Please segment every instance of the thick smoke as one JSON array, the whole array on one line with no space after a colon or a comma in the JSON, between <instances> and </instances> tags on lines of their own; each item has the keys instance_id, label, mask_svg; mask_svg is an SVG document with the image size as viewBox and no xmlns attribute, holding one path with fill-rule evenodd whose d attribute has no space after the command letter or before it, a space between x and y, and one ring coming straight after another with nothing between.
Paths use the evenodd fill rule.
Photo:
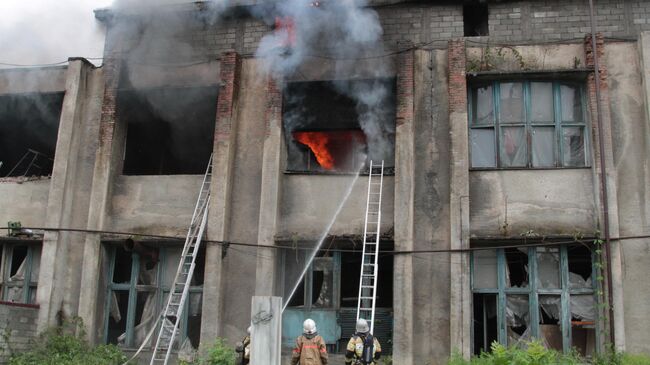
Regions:
<instances>
[{"instance_id":1,"label":"thick smoke","mask_svg":"<svg viewBox=\"0 0 650 365\"><path fill-rule=\"evenodd\" d=\"M383 32L377 13L369 7L366 0L348 0L319 2L304 0L289 0L277 4L274 8L265 7L257 9L257 16L270 22L276 19L289 19L293 28L284 26L263 38L255 55L263 60L263 66L279 80L290 77L296 73L300 66L314 59L324 59L333 60L335 69L334 84L337 90L355 101L360 125L367 137L370 158L377 160L383 159L391 164L394 147L394 115L389 115L394 109L390 107L393 91L389 84L378 79L386 76L388 65L381 56L384 52L382 37ZM374 58L372 70L364 70L364 77L376 79L365 82L351 81L350 68L354 77L354 66L350 67L351 61ZM292 116L290 120L284 119L291 129L297 127L299 118Z\"/></svg>"},{"instance_id":2,"label":"thick smoke","mask_svg":"<svg viewBox=\"0 0 650 365\"><path fill-rule=\"evenodd\" d=\"M104 43L104 31L102 26L95 18L93 13L94 9L110 5L111 0L54 0L1 0L0 5L0 49L2 53L0 57L0 63L25 65L58 63L66 60L70 57L86 57L90 58L101 57ZM0 65L0 68L14 67L10 65ZM101 63L100 59L92 62Z\"/></svg>"}]
</instances>

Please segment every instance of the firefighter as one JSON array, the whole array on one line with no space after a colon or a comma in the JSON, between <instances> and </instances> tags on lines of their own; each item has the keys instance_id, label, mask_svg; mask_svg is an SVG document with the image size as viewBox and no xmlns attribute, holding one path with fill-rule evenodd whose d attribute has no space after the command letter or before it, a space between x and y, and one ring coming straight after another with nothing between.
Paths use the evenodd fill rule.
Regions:
<instances>
[{"instance_id":1,"label":"firefighter","mask_svg":"<svg viewBox=\"0 0 650 365\"><path fill-rule=\"evenodd\" d=\"M357 322L356 327L356 332L349 341L347 347L345 364L351 365L349 364L359 365L376 365L381 355L381 348L380 344L376 338L370 334L369 325L365 319L360 318Z\"/></svg>"},{"instance_id":2,"label":"firefighter","mask_svg":"<svg viewBox=\"0 0 650 365\"><path fill-rule=\"evenodd\" d=\"M322 337L318 335L315 322L311 319L306 319L303 324L303 334L296 339L296 345L292 352L292 356L291 365L327 365L328 361L328 356L325 343Z\"/></svg>"},{"instance_id":3,"label":"firefighter","mask_svg":"<svg viewBox=\"0 0 650 365\"><path fill-rule=\"evenodd\" d=\"M241 360L238 364L244 365L248 365L250 362L250 348L251 340L250 336L251 332L251 326L249 326L247 330L247 334L242 342L237 343L236 352L241 354Z\"/></svg>"}]
</instances>

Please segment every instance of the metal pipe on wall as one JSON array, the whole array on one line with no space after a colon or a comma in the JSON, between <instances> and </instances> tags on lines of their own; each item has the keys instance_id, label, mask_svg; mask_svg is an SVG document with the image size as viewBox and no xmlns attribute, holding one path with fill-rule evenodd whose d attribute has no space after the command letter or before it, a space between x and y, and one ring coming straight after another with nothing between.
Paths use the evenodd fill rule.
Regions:
<instances>
[{"instance_id":1,"label":"metal pipe on wall","mask_svg":"<svg viewBox=\"0 0 650 365\"><path fill-rule=\"evenodd\" d=\"M591 33L592 48L594 63L594 69L596 100L597 118L599 153L599 164L601 169L600 182L602 194L603 220L603 230L605 241L605 245L607 264L607 284L610 338L613 345L615 342L613 300L612 286L611 243L609 219L609 209L607 179L607 172L605 158L601 100L600 87L600 75L596 34L596 26L594 12L593 0L589 0Z\"/></svg>"}]
</instances>

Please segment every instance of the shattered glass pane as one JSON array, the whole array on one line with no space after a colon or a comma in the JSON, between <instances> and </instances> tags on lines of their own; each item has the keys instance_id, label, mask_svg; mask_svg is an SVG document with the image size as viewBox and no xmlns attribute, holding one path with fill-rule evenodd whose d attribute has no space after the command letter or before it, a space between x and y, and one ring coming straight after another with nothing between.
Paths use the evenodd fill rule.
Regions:
<instances>
[{"instance_id":1,"label":"shattered glass pane","mask_svg":"<svg viewBox=\"0 0 650 365\"><path fill-rule=\"evenodd\" d=\"M567 85L561 85L560 89L561 97L560 96L562 111L562 122L572 122L579 123L583 122L582 109L581 103L580 92L579 88L573 86Z\"/></svg>"},{"instance_id":2,"label":"shattered glass pane","mask_svg":"<svg viewBox=\"0 0 650 365\"><path fill-rule=\"evenodd\" d=\"M529 300L528 295L508 295L506 299L506 320L508 341L508 345L514 345L521 341L525 341L530 338L530 328L529 323L530 319L529 312Z\"/></svg>"},{"instance_id":3,"label":"shattered glass pane","mask_svg":"<svg viewBox=\"0 0 650 365\"><path fill-rule=\"evenodd\" d=\"M562 130L563 156L563 162L564 166L580 167L586 165L585 158L584 127L564 127Z\"/></svg>"},{"instance_id":4,"label":"shattered glass pane","mask_svg":"<svg viewBox=\"0 0 650 365\"><path fill-rule=\"evenodd\" d=\"M500 123L524 123L523 90L522 83L517 82L515 83L500 83Z\"/></svg>"},{"instance_id":5,"label":"shattered glass pane","mask_svg":"<svg viewBox=\"0 0 650 365\"><path fill-rule=\"evenodd\" d=\"M484 125L494 123L494 118L493 99L492 86L488 85L472 89L472 97L473 103L472 108L473 124Z\"/></svg>"},{"instance_id":6,"label":"shattered glass pane","mask_svg":"<svg viewBox=\"0 0 650 365\"><path fill-rule=\"evenodd\" d=\"M528 261L527 248L520 249L511 248L505 249L506 263L506 283L507 287L515 288L513 287L523 288L528 287Z\"/></svg>"},{"instance_id":7,"label":"shattered glass pane","mask_svg":"<svg viewBox=\"0 0 650 365\"><path fill-rule=\"evenodd\" d=\"M501 127L500 144L500 159L502 167L525 167L527 164L526 147L525 128L523 127Z\"/></svg>"},{"instance_id":8,"label":"shattered glass pane","mask_svg":"<svg viewBox=\"0 0 650 365\"><path fill-rule=\"evenodd\" d=\"M560 288L560 255L559 248L543 247L539 247L536 249L537 255L537 286L542 289Z\"/></svg>"}]
</instances>

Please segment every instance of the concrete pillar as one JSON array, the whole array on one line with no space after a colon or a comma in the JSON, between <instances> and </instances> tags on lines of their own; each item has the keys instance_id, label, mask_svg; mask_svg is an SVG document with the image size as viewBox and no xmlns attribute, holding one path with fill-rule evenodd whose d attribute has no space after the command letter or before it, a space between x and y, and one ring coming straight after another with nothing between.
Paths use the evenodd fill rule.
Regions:
<instances>
[{"instance_id":1,"label":"concrete pillar","mask_svg":"<svg viewBox=\"0 0 650 365\"><path fill-rule=\"evenodd\" d=\"M104 88L99 131L99 145L97 150L93 174L87 222L87 228L91 230L101 230L105 228L105 223L109 212L112 187L116 176L121 170L123 153L125 142L126 126L119 122L116 117L116 106L117 90L121 66L121 60L119 54L107 54L104 60ZM98 304L102 262L102 255L101 238L99 234L87 234L83 248L83 261L81 270L81 289L79 295L79 316L83 319L87 329L88 336L91 341L96 341L102 338L102 313L98 313L102 303Z\"/></svg>"},{"instance_id":2,"label":"concrete pillar","mask_svg":"<svg viewBox=\"0 0 650 365\"><path fill-rule=\"evenodd\" d=\"M217 105L217 110L213 156L213 171L211 187L211 198L209 206L208 229L208 236L209 240L227 241L229 236L230 208L233 179L233 169L236 133L236 112L239 87L239 77L241 69L241 61L239 55L234 52L228 52L222 56L220 64L220 87ZM205 274L202 310L201 337L201 344L209 345L220 334L224 302L223 284L225 271L224 267L225 261L222 256L222 245L216 244L208 244L206 248Z\"/></svg>"},{"instance_id":3,"label":"concrete pillar","mask_svg":"<svg viewBox=\"0 0 650 365\"><path fill-rule=\"evenodd\" d=\"M408 251L413 249L414 225L414 129L413 125L414 113L414 57L413 50L399 55L398 59L397 82L396 138L395 145L395 194L394 211L395 251ZM413 268L411 255L396 255L394 259L394 282L393 307L394 311L393 350L394 363L408 365L413 363L413 293Z\"/></svg>"},{"instance_id":4,"label":"concrete pillar","mask_svg":"<svg viewBox=\"0 0 650 365\"><path fill-rule=\"evenodd\" d=\"M84 59L71 59L67 69L65 88L66 92L63 103L59 126L56 149L56 153L48 198L45 227L74 227L73 201L83 199L82 194L76 194L79 187L77 176L83 168L82 151L84 142L86 100L92 91L90 79L95 67ZM70 260L70 253L74 258L74 250L81 248L80 234L76 233L48 231L44 237L38 281L37 302L40 306L38 321L38 332L56 324L59 311L67 317L77 314L77 306L74 302L77 296L70 293L70 282L79 277L81 273L80 266Z\"/></svg>"},{"instance_id":5,"label":"concrete pillar","mask_svg":"<svg viewBox=\"0 0 650 365\"><path fill-rule=\"evenodd\" d=\"M267 108L265 118L265 124L266 132L264 142L261 186L258 245L275 245L274 239L278 222L283 165L282 153L284 144L282 136L282 92L273 78L269 78L267 86ZM266 248L258 248L256 271L256 280L255 295L268 296L275 294L275 259L277 250Z\"/></svg>"},{"instance_id":6,"label":"concrete pillar","mask_svg":"<svg viewBox=\"0 0 650 365\"><path fill-rule=\"evenodd\" d=\"M282 297L258 296L252 298L251 320L252 324L251 337L251 355L250 360L251 364L280 365L281 361L282 317Z\"/></svg>"},{"instance_id":7,"label":"concrete pillar","mask_svg":"<svg viewBox=\"0 0 650 365\"><path fill-rule=\"evenodd\" d=\"M469 247L469 172L468 129L466 71L466 53L464 39L450 41L448 47L448 73L450 140L450 249L455 250ZM450 352L459 351L467 358L471 352L471 302L469 253L451 253L450 258L450 315L449 319L450 327Z\"/></svg>"},{"instance_id":8,"label":"concrete pillar","mask_svg":"<svg viewBox=\"0 0 650 365\"><path fill-rule=\"evenodd\" d=\"M603 173L600 163L600 155L599 134L602 133L604 144L604 154L606 173L606 180L608 195L609 232L611 237L620 237L618 210L617 187L616 178L617 174L613 154L612 121L611 122L610 100L608 88L608 72L604 62L604 39L602 33L597 33L596 38L599 63L602 131L598 129L597 116L597 102L595 73L590 73L587 81L589 105L591 117L593 154L594 178L594 186L598 187L600 193L594 194L598 200L596 205L600 208L600 226L604 225L603 191L600 181ZM623 299L624 292L623 287L623 278L622 255L619 241L612 241L610 246L611 256L609 260L612 276L612 287L607 289L612 291L613 301L613 311L615 346L621 350L625 350L625 323ZM584 42L587 67L594 67L594 56L591 36L587 36Z\"/></svg>"}]
</instances>

